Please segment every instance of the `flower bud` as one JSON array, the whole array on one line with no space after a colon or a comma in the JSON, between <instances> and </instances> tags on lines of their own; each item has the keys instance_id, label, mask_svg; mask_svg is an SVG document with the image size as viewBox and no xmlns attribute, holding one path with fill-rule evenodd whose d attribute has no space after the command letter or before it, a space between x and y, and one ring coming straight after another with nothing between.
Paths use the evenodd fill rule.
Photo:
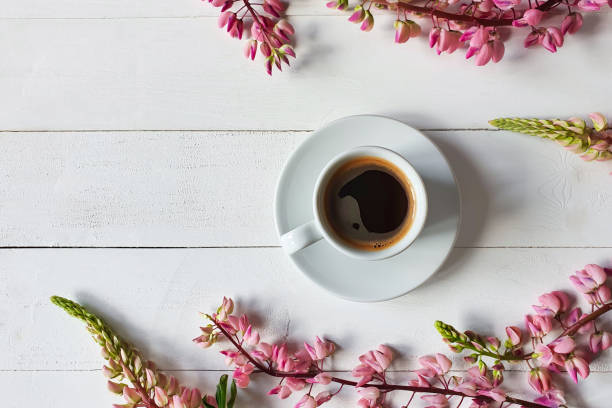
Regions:
<instances>
[{"instance_id":1,"label":"flower bud","mask_svg":"<svg viewBox=\"0 0 612 408\"><path fill-rule=\"evenodd\" d=\"M365 17L360 27L361 31L368 32L372 30L374 26L374 18L370 11L366 9L365 13Z\"/></svg>"},{"instance_id":2,"label":"flower bud","mask_svg":"<svg viewBox=\"0 0 612 408\"><path fill-rule=\"evenodd\" d=\"M562 22L561 26L561 30L564 35L568 33L570 34L574 34L582 27L583 21L583 16L579 13L571 13L566 16Z\"/></svg>"},{"instance_id":3,"label":"flower bud","mask_svg":"<svg viewBox=\"0 0 612 408\"><path fill-rule=\"evenodd\" d=\"M505 330L508 337L509 341L512 346L517 346L521 344L522 342L522 334L521 329L515 326L508 326Z\"/></svg>"},{"instance_id":4,"label":"flower bud","mask_svg":"<svg viewBox=\"0 0 612 408\"><path fill-rule=\"evenodd\" d=\"M601 131L607 129L608 125L606 117L601 114L601 113L596 112L594 113L589 114L589 116L593 124L594 129L597 131Z\"/></svg>"},{"instance_id":5,"label":"flower bud","mask_svg":"<svg viewBox=\"0 0 612 408\"><path fill-rule=\"evenodd\" d=\"M365 18L366 14L365 11L361 5L357 5L354 9L354 11L351 15L348 20L351 22L356 23L362 22Z\"/></svg>"},{"instance_id":6,"label":"flower bud","mask_svg":"<svg viewBox=\"0 0 612 408\"><path fill-rule=\"evenodd\" d=\"M535 26L539 23L544 15L544 12L541 11L537 9L530 9L524 12L523 18L528 25Z\"/></svg>"},{"instance_id":7,"label":"flower bud","mask_svg":"<svg viewBox=\"0 0 612 408\"><path fill-rule=\"evenodd\" d=\"M127 385L123 384L114 382L109 380L107 383L107 387L110 392L117 394L122 394L123 392L123 388Z\"/></svg>"},{"instance_id":8,"label":"flower bud","mask_svg":"<svg viewBox=\"0 0 612 408\"><path fill-rule=\"evenodd\" d=\"M540 394L542 394L550 389L551 383L551 378L550 374L548 370L540 367L530 370L528 381L531 387Z\"/></svg>"},{"instance_id":9,"label":"flower bud","mask_svg":"<svg viewBox=\"0 0 612 408\"><path fill-rule=\"evenodd\" d=\"M155 403L159 406L161 407L165 407L168 403L168 396L165 391L161 388L159 387L155 387L154 398Z\"/></svg>"}]
</instances>

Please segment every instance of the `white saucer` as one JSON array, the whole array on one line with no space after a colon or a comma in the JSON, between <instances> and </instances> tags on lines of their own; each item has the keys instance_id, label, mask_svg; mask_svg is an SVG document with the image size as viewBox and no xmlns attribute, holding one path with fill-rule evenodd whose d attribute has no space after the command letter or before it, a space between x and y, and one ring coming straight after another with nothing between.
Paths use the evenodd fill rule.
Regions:
<instances>
[{"instance_id":1,"label":"white saucer","mask_svg":"<svg viewBox=\"0 0 612 408\"><path fill-rule=\"evenodd\" d=\"M420 285L437 271L453 247L457 233L460 216L459 193L453 174L446 160L434 144L422 133L398 121L383 117L366 115L343 118L333 122L316 132L299 146L289 159L277 184L274 209L277 231L279 236L313 219L312 200L314 185L318 175L328 161L341 152L361 145L376 145L388 148L405 157L415 168L424 180L428 195L429 213L424 229L414 243L401 253L389 259L374 261L359 260L346 256L322 240L290 256L294 264L305 274L317 284L339 296L350 300L367 302L387 300L404 294Z\"/></svg>"}]
</instances>

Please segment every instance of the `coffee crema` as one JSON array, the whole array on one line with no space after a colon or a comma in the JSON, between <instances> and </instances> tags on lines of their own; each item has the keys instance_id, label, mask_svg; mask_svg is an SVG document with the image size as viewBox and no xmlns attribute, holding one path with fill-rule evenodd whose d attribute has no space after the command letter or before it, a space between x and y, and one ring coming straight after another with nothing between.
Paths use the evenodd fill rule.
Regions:
<instances>
[{"instance_id":1,"label":"coffee crema","mask_svg":"<svg viewBox=\"0 0 612 408\"><path fill-rule=\"evenodd\" d=\"M325 220L339 239L349 245L360 250L375 251L390 247L402 239L410 229L414 219L416 206L414 193L411 183L400 169L388 160L372 156L365 156L352 159L339 166L329 178L323 197L323 204Z\"/></svg>"}]
</instances>

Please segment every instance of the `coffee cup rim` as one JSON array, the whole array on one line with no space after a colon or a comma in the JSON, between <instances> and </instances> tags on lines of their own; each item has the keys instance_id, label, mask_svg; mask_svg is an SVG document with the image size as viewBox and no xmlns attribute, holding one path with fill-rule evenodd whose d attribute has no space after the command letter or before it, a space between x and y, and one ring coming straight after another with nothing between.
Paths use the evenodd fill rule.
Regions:
<instances>
[{"instance_id":1,"label":"coffee cup rim","mask_svg":"<svg viewBox=\"0 0 612 408\"><path fill-rule=\"evenodd\" d=\"M351 257L366 260L381 260L397 255L409 247L421 233L426 221L428 209L427 195L424 182L419 174L409 161L399 154L392 150L381 146L358 146L337 155L328 162L322 170L316 180L313 197L313 212L315 221L323 237L336 249ZM401 239L387 248L375 251L366 251L355 248L343 242L334 235L330 226L324 219L322 204L322 196L325 192L326 183L324 183L335 169L350 159L365 156L373 156L387 160L396 166L403 174L411 184L415 196L416 210L411 227Z\"/></svg>"}]
</instances>

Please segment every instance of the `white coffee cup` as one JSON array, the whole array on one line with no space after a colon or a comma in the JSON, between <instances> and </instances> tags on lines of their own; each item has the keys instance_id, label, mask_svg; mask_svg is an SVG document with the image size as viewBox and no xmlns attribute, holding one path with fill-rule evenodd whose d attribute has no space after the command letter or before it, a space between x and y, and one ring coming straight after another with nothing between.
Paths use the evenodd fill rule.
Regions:
<instances>
[{"instance_id":1,"label":"white coffee cup","mask_svg":"<svg viewBox=\"0 0 612 408\"><path fill-rule=\"evenodd\" d=\"M410 246L419 235L426 221L428 204L426 191L422 179L410 163L400 155L386 148L375 146L361 146L335 156L322 170L316 181L313 196L313 207L314 219L284 234L280 238L281 245L290 255L322 239L327 240L333 247L349 256L364 260L378 260L388 258L398 254ZM382 249L371 251L364 250L351 246L339 239L325 218L324 195L328 184L337 169L346 163L360 157L376 157L388 161L397 167L411 184L414 197L415 213L409 230L397 241L391 245Z\"/></svg>"}]
</instances>

